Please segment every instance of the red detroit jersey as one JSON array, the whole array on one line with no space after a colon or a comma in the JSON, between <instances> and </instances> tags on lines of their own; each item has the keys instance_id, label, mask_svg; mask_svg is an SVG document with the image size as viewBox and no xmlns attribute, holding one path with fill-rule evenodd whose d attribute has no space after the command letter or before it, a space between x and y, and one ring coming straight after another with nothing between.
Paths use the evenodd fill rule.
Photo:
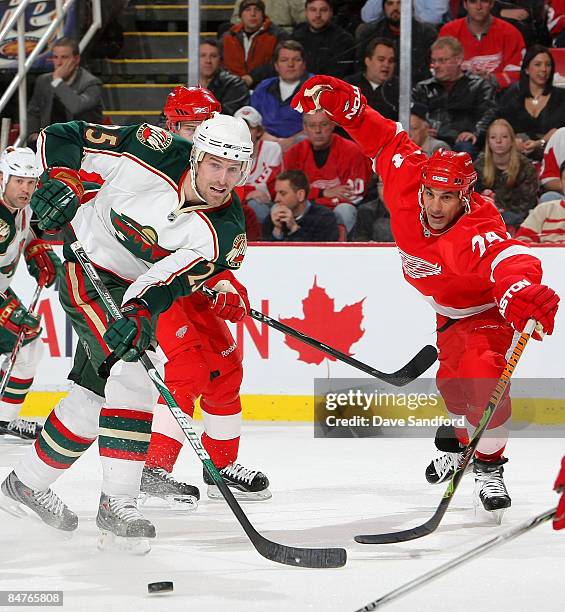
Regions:
<instances>
[{"instance_id":1,"label":"red detroit jersey","mask_svg":"<svg viewBox=\"0 0 565 612\"><path fill-rule=\"evenodd\" d=\"M427 158L424 153L410 140L400 124L384 118L373 109L367 108L356 126L348 130L369 157L374 158L375 170L382 178L384 185L384 200L390 212L392 229L402 260L404 278L419 291L438 313L453 318L463 318L495 307L495 294L500 296L517 280L525 278L533 283L539 283L542 275L540 260L523 243L509 238L502 218L492 203L476 193L472 195L471 212L462 216L453 227L441 235L426 237L420 219L419 195L421 167Z\"/></svg>"}]
</instances>

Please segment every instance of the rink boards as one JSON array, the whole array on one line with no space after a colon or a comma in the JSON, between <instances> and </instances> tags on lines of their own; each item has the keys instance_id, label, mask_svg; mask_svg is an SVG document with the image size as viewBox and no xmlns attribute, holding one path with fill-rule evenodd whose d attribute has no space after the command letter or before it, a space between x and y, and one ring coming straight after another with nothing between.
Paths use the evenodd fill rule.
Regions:
<instances>
[{"instance_id":1,"label":"rink boards","mask_svg":"<svg viewBox=\"0 0 565 612\"><path fill-rule=\"evenodd\" d=\"M433 311L402 278L400 257L393 245L343 243L339 245L270 245L250 246L244 264L238 276L247 287L252 307L303 331L382 371L393 371L404 365L423 345L435 343L435 319ZM329 360L312 349L288 344L282 334L247 317L244 322L231 326L244 355L244 379L242 391L245 418L263 420L307 421L313 418L313 382L315 378L369 378L345 364ZM72 363L72 351L77 340L65 319L54 289L44 290L40 308L44 321L43 339L46 345L46 354L25 407L27 415L45 416L67 387L66 377ZM545 339L543 344L531 342L519 366L518 377L543 380L564 378L565 368L560 349L565 343L564 314L559 311L554 335ZM546 423L565 423L565 395L559 390L562 386L543 383L535 399L537 407L535 420ZM536 247L533 252L543 261L544 281L565 297L564 250L560 247ZM21 264L12 287L28 303L34 288L33 281ZM533 399L517 397L514 402L514 414L519 416L520 410L527 410ZM433 378L435 367L426 374Z\"/></svg>"}]
</instances>

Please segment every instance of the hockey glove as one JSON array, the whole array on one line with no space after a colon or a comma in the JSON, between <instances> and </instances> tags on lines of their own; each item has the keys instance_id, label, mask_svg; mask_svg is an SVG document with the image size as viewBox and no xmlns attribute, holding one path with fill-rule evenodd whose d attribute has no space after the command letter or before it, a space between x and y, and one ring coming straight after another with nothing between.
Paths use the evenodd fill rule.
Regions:
<instances>
[{"instance_id":1,"label":"hockey glove","mask_svg":"<svg viewBox=\"0 0 565 612\"><path fill-rule=\"evenodd\" d=\"M141 355L149 346L153 337L152 317L144 302L132 298L121 307L121 311L124 317L115 321L109 325L103 337L109 347L117 357L125 361L138 361Z\"/></svg>"},{"instance_id":2,"label":"hockey glove","mask_svg":"<svg viewBox=\"0 0 565 612\"><path fill-rule=\"evenodd\" d=\"M6 295L0 294L0 327L17 336L23 331L24 335L24 340L32 340L41 334L40 317L31 313L24 307L19 299L13 292L9 290Z\"/></svg>"},{"instance_id":3,"label":"hockey glove","mask_svg":"<svg viewBox=\"0 0 565 612\"><path fill-rule=\"evenodd\" d=\"M553 522L553 526L555 530L564 529L565 527L565 455L562 460L560 471L555 482L554 489L557 492L561 494L561 496Z\"/></svg>"},{"instance_id":4,"label":"hockey glove","mask_svg":"<svg viewBox=\"0 0 565 612\"><path fill-rule=\"evenodd\" d=\"M545 333L549 335L553 332L555 316L557 312L560 298L552 289L545 285L533 284L524 278L516 281L497 299L500 313L516 330L521 332L529 319L534 319L541 324ZM539 335L535 333L531 336L536 339L541 339Z\"/></svg>"},{"instance_id":5,"label":"hockey glove","mask_svg":"<svg viewBox=\"0 0 565 612\"><path fill-rule=\"evenodd\" d=\"M37 281L40 286L50 287L55 281L62 268L61 261L54 252L51 245L46 241L35 239L30 242L27 246L24 253L28 269L30 273Z\"/></svg>"},{"instance_id":6,"label":"hockey glove","mask_svg":"<svg viewBox=\"0 0 565 612\"><path fill-rule=\"evenodd\" d=\"M41 187L34 192L31 199L31 207L37 218L39 228L45 230L52 230L60 228L72 220L80 204L80 199L84 193L84 188L80 180L79 173L75 170L62 167L55 167L48 170L48 178L43 182Z\"/></svg>"},{"instance_id":7,"label":"hockey glove","mask_svg":"<svg viewBox=\"0 0 565 612\"><path fill-rule=\"evenodd\" d=\"M240 283L235 278L231 272L226 270L205 283L206 286L216 290L218 294L211 304L211 310L218 317L231 322L236 322L244 318L249 311L250 307L246 288Z\"/></svg>"},{"instance_id":8,"label":"hockey glove","mask_svg":"<svg viewBox=\"0 0 565 612\"><path fill-rule=\"evenodd\" d=\"M292 107L299 112L308 113L320 109L324 109L334 121L345 127L352 126L363 112L367 104L367 100L358 87L354 86L334 77L322 75L317 75L307 80L293 99L291 103Z\"/></svg>"}]
</instances>

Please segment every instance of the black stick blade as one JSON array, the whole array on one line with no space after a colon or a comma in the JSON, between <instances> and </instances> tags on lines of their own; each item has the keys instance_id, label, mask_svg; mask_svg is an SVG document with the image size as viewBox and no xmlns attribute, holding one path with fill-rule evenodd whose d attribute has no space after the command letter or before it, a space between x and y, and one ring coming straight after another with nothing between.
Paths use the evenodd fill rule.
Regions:
<instances>
[{"instance_id":1,"label":"black stick blade","mask_svg":"<svg viewBox=\"0 0 565 612\"><path fill-rule=\"evenodd\" d=\"M402 531L381 534L359 535L354 537L355 541L362 544L384 544L405 542L423 537L433 532L435 530L428 528L425 524L414 528Z\"/></svg>"},{"instance_id":2,"label":"black stick blade","mask_svg":"<svg viewBox=\"0 0 565 612\"><path fill-rule=\"evenodd\" d=\"M413 359L402 368L396 372L389 374L385 374L382 379L398 386L403 386L411 382L419 377L433 365L437 359L438 354L435 346L427 345L416 354Z\"/></svg>"},{"instance_id":3,"label":"black stick blade","mask_svg":"<svg viewBox=\"0 0 565 612\"><path fill-rule=\"evenodd\" d=\"M347 560L347 554L345 549L339 548L300 548L282 545L263 538L261 542L253 542L258 552L266 558L272 561L283 564L297 567L316 568L336 568L344 566Z\"/></svg>"},{"instance_id":4,"label":"black stick blade","mask_svg":"<svg viewBox=\"0 0 565 612\"><path fill-rule=\"evenodd\" d=\"M451 500L452 495L445 495L441 501L433 516L426 522L416 527L409 529L400 531L381 534L359 535L354 537L355 541L362 544L385 544L405 542L426 536L434 532L437 528L446 512Z\"/></svg>"}]
</instances>

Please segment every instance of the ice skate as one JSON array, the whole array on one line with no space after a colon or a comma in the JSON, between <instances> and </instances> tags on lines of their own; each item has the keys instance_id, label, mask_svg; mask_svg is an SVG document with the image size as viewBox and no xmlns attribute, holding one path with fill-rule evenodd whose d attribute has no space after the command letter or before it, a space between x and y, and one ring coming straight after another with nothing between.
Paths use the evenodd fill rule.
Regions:
<instances>
[{"instance_id":1,"label":"ice skate","mask_svg":"<svg viewBox=\"0 0 565 612\"><path fill-rule=\"evenodd\" d=\"M101 493L96 523L101 532L98 541L98 548L103 551L112 548L134 554L147 554L150 550L149 539L154 538L156 534L154 525L142 516L137 507L137 500L131 496L111 496Z\"/></svg>"},{"instance_id":2,"label":"ice skate","mask_svg":"<svg viewBox=\"0 0 565 612\"><path fill-rule=\"evenodd\" d=\"M453 475L456 468L460 465L463 458L463 452L456 453L447 452L443 453L439 453L432 460L425 470L425 477L429 484L438 484L450 479ZM464 476L472 470L472 461L469 461L464 471Z\"/></svg>"},{"instance_id":3,"label":"ice skate","mask_svg":"<svg viewBox=\"0 0 565 612\"><path fill-rule=\"evenodd\" d=\"M425 470L425 476L427 481L431 484L439 484L451 478L463 459L463 452L465 448L458 440L452 426L441 426L438 428L435 438L435 445L439 452L432 460ZM464 475L470 472L472 467L472 461L469 461L464 471Z\"/></svg>"},{"instance_id":4,"label":"ice skate","mask_svg":"<svg viewBox=\"0 0 565 612\"><path fill-rule=\"evenodd\" d=\"M475 483L475 494L474 499L476 512L481 504L485 511L490 513L497 523L500 525L505 509L511 507L511 501L504 483L503 476L503 465L508 459L503 459L493 462L486 462L476 459L474 463Z\"/></svg>"},{"instance_id":5,"label":"ice skate","mask_svg":"<svg viewBox=\"0 0 565 612\"><path fill-rule=\"evenodd\" d=\"M219 470L223 479L230 488L236 499L246 501L259 501L269 499L273 496L268 488L269 481L266 475L259 471L246 468L237 463L233 463ZM210 499L220 499L224 497L204 468L203 476L204 482L208 485L207 494Z\"/></svg>"},{"instance_id":6,"label":"ice skate","mask_svg":"<svg viewBox=\"0 0 565 612\"><path fill-rule=\"evenodd\" d=\"M182 482L178 481L168 472L162 468L145 466L143 470L140 490L142 494L141 500L143 504L149 497L155 497L165 500L169 505L171 509L193 511L198 507L198 502L200 495L199 489L195 486Z\"/></svg>"},{"instance_id":7,"label":"ice skate","mask_svg":"<svg viewBox=\"0 0 565 612\"><path fill-rule=\"evenodd\" d=\"M14 516L23 517L29 513L24 508L31 510L46 524L57 529L68 532L74 531L78 525L78 516L70 510L52 490L38 491L32 489L20 481L13 470L1 484L0 507Z\"/></svg>"},{"instance_id":8,"label":"ice skate","mask_svg":"<svg viewBox=\"0 0 565 612\"><path fill-rule=\"evenodd\" d=\"M42 429L42 425L35 421L30 421L20 418L16 418L10 421L0 421L0 435L15 437L23 441L33 441L38 437Z\"/></svg>"}]
</instances>

